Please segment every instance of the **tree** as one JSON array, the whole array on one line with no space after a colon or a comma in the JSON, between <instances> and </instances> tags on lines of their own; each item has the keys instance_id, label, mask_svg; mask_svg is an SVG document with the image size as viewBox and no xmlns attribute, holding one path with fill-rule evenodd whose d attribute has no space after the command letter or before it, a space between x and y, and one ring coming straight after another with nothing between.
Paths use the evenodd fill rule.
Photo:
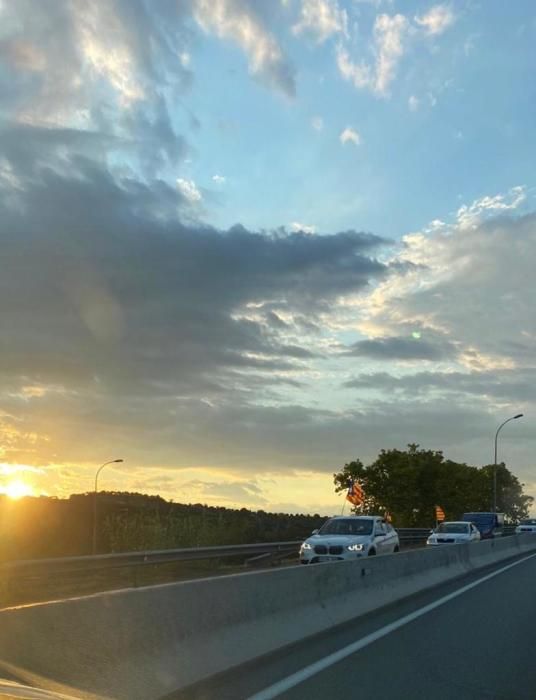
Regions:
<instances>
[{"instance_id":1,"label":"tree","mask_svg":"<svg viewBox=\"0 0 536 700\"><path fill-rule=\"evenodd\" d=\"M347 463L340 472L334 474L335 492L346 490L351 479L358 480L366 493L364 507L353 508L353 512L374 513L390 512L394 522L400 527L428 527L434 523L434 505L441 505L448 519L458 519L464 512L477 511L489 511L491 502L493 465L480 468L444 459L442 451L423 450L416 444L409 444L407 450L382 450L374 462L365 467L359 459ZM497 473L499 510L507 515L508 519L515 521L526 516L533 499L523 494L523 484L501 463Z\"/></svg>"},{"instance_id":2,"label":"tree","mask_svg":"<svg viewBox=\"0 0 536 700\"><path fill-rule=\"evenodd\" d=\"M504 463L497 464L497 508L499 512L503 512L510 521L517 522L521 519L526 518L534 500L534 498L523 493L523 488L524 484L520 483L517 477L508 470ZM486 465L480 470L486 482L489 493L488 503L492 503L493 493L493 479L494 465Z\"/></svg>"}]
</instances>

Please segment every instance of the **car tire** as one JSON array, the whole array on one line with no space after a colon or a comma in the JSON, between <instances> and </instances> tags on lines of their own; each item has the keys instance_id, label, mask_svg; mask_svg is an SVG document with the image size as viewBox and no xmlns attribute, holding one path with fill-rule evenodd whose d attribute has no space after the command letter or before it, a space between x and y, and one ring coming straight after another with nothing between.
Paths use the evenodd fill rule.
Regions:
<instances>
[{"instance_id":1,"label":"car tire","mask_svg":"<svg viewBox=\"0 0 536 700\"><path fill-rule=\"evenodd\" d=\"M373 549L369 549L368 554L368 556L375 556L376 554L376 550L372 548Z\"/></svg>"},{"instance_id":2,"label":"car tire","mask_svg":"<svg viewBox=\"0 0 536 700\"><path fill-rule=\"evenodd\" d=\"M398 553L400 550L400 549L399 545L395 545L394 549L394 553Z\"/></svg>"}]
</instances>

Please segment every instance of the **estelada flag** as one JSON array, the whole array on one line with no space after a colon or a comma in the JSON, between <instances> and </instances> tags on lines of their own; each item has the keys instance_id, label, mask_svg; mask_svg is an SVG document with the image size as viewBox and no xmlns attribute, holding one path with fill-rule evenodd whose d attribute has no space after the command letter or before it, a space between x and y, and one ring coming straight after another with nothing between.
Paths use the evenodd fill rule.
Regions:
<instances>
[{"instance_id":1,"label":"estelada flag","mask_svg":"<svg viewBox=\"0 0 536 700\"><path fill-rule=\"evenodd\" d=\"M436 505L435 508L436 521L444 521L445 519L445 514L442 508L441 507Z\"/></svg>"},{"instance_id":2,"label":"estelada flag","mask_svg":"<svg viewBox=\"0 0 536 700\"><path fill-rule=\"evenodd\" d=\"M364 493L363 489L360 484L356 481L350 481L348 487L348 493L347 491L346 499L356 506L361 505L364 500Z\"/></svg>"}]
</instances>

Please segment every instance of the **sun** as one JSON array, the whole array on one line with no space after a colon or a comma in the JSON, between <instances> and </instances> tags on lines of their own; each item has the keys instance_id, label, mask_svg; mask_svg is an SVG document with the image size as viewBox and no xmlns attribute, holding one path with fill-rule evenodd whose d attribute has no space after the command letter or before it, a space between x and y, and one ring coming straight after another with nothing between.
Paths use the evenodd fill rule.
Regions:
<instances>
[{"instance_id":1,"label":"sun","mask_svg":"<svg viewBox=\"0 0 536 700\"><path fill-rule=\"evenodd\" d=\"M31 486L23 481L19 480L13 480L3 487L2 491L10 498L15 500L27 496L33 495L33 490Z\"/></svg>"}]
</instances>

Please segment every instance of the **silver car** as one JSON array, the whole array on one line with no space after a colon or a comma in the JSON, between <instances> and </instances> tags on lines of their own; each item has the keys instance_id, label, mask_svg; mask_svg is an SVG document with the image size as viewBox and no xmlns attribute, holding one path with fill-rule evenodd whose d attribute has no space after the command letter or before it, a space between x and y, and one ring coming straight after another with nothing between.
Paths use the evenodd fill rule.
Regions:
<instances>
[{"instance_id":1,"label":"silver car","mask_svg":"<svg viewBox=\"0 0 536 700\"><path fill-rule=\"evenodd\" d=\"M460 544L475 541L479 541L481 537L480 533L473 523L462 521L452 521L450 522L442 522L437 528L431 532L426 544L430 546L436 546L446 544Z\"/></svg>"},{"instance_id":2,"label":"silver car","mask_svg":"<svg viewBox=\"0 0 536 700\"><path fill-rule=\"evenodd\" d=\"M536 534L536 519L532 518L522 520L516 528L515 530L515 534L528 533Z\"/></svg>"},{"instance_id":3,"label":"silver car","mask_svg":"<svg viewBox=\"0 0 536 700\"><path fill-rule=\"evenodd\" d=\"M366 556L385 554L399 552L399 538L397 533L390 523L380 516L341 516L328 519L324 525L302 544L300 550L300 560L302 564L315 563L329 561L350 560Z\"/></svg>"}]
</instances>

